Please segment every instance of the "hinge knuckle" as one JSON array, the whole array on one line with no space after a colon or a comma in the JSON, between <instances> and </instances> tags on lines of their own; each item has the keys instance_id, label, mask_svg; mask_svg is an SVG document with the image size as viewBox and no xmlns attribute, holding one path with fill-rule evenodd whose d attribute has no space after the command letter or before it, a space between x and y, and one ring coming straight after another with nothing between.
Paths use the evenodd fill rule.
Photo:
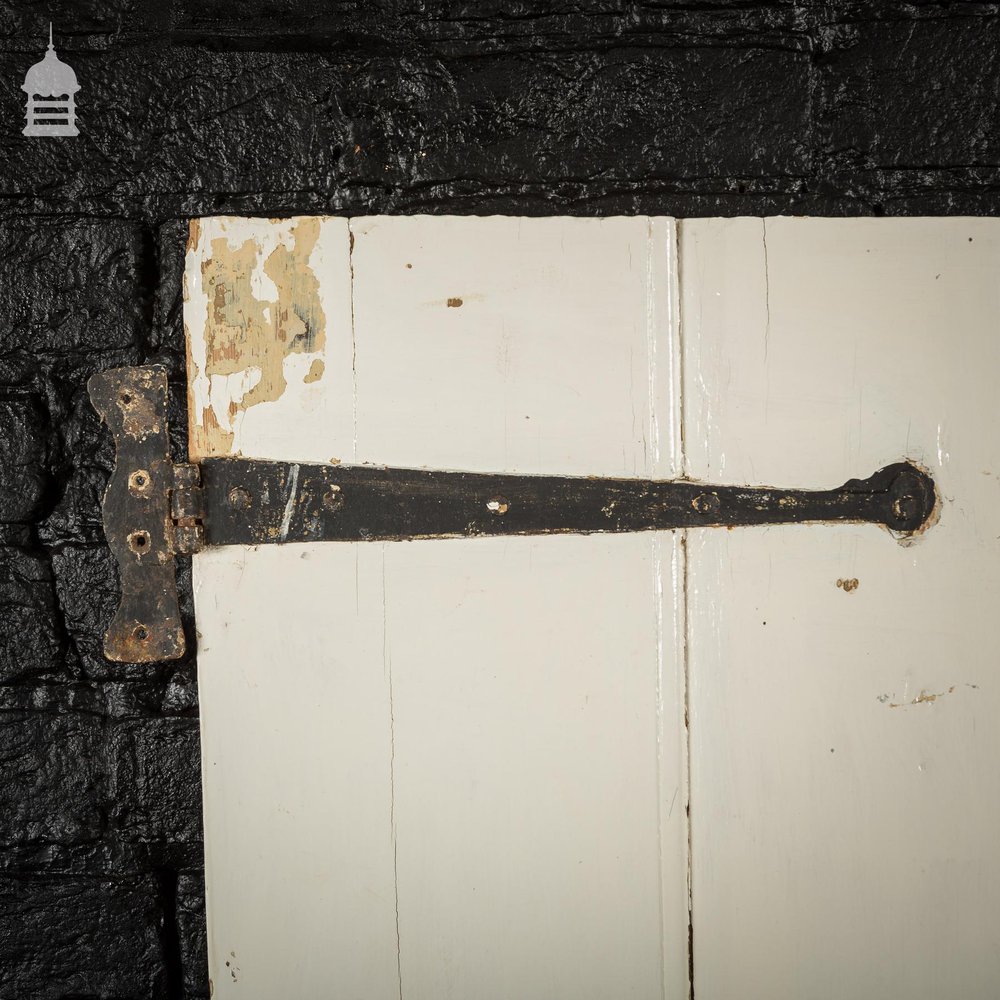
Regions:
<instances>
[{"instance_id":1,"label":"hinge knuckle","mask_svg":"<svg viewBox=\"0 0 1000 1000\"><path fill-rule=\"evenodd\" d=\"M201 550L204 546L204 505L199 466L191 463L178 463L173 466L174 482L170 497L171 517L174 527L174 547L177 552L183 554L192 554Z\"/></svg>"}]
</instances>

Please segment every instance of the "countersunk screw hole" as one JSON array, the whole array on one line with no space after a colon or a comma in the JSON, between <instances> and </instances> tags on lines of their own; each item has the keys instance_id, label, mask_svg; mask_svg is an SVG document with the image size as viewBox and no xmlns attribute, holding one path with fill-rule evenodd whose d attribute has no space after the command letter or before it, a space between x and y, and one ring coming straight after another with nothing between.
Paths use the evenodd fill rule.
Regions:
<instances>
[{"instance_id":1,"label":"countersunk screw hole","mask_svg":"<svg viewBox=\"0 0 1000 1000\"><path fill-rule=\"evenodd\" d=\"M120 396L120 402L125 406L129 405L132 401L132 397L130 393L126 392L122 392Z\"/></svg>"},{"instance_id":2,"label":"countersunk screw hole","mask_svg":"<svg viewBox=\"0 0 1000 1000\"><path fill-rule=\"evenodd\" d=\"M136 496L144 496L148 491L151 481L148 473L144 468L131 473L128 480L129 491Z\"/></svg>"},{"instance_id":3,"label":"countersunk screw hole","mask_svg":"<svg viewBox=\"0 0 1000 1000\"><path fill-rule=\"evenodd\" d=\"M508 501L501 497L494 497L489 500L486 505L487 509L491 514L499 516L504 515L509 509L510 505Z\"/></svg>"},{"instance_id":4,"label":"countersunk screw hole","mask_svg":"<svg viewBox=\"0 0 1000 1000\"><path fill-rule=\"evenodd\" d=\"M135 553L141 555L149 549L150 543L150 536L148 532L143 530L131 532L127 539L130 549Z\"/></svg>"},{"instance_id":5,"label":"countersunk screw hole","mask_svg":"<svg viewBox=\"0 0 1000 1000\"><path fill-rule=\"evenodd\" d=\"M720 501L717 495L710 493L697 495L692 501L692 506L696 512L707 515L717 513L720 508Z\"/></svg>"},{"instance_id":6,"label":"countersunk screw hole","mask_svg":"<svg viewBox=\"0 0 1000 1000\"><path fill-rule=\"evenodd\" d=\"M149 638L149 634L147 629L144 625L140 624L134 627L132 634L134 639L138 641L143 642Z\"/></svg>"}]
</instances>

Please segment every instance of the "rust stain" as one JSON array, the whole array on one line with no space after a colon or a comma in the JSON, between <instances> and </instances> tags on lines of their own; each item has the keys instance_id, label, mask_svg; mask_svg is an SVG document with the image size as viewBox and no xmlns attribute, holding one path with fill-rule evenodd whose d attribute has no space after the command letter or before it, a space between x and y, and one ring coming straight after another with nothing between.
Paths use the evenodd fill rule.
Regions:
<instances>
[{"instance_id":1,"label":"rust stain","mask_svg":"<svg viewBox=\"0 0 1000 1000\"><path fill-rule=\"evenodd\" d=\"M463 306L463 299L460 297L449 297L446 302L447 307L452 308L457 308Z\"/></svg>"},{"instance_id":2,"label":"rust stain","mask_svg":"<svg viewBox=\"0 0 1000 1000\"><path fill-rule=\"evenodd\" d=\"M115 402L122 415L122 427L125 434L137 440L142 440L151 435L158 435L161 431L161 418L156 395L155 377L146 370L138 369L135 388L126 387L117 395Z\"/></svg>"},{"instance_id":3,"label":"rust stain","mask_svg":"<svg viewBox=\"0 0 1000 1000\"><path fill-rule=\"evenodd\" d=\"M201 264L203 286L208 300L205 328L206 351L204 373L207 377L244 374L249 387L242 398L228 403L228 415L231 422L242 412L260 403L279 399L287 387L283 360L293 353L317 353L325 348L326 318L319 299L319 280L308 262L320 234L320 218L305 218L292 228L292 248L280 243L263 262L263 272L274 284L277 294L274 301L256 297L255 278L259 275L261 246L251 237L234 250L225 236L211 240L211 254ZM221 428L217 414L204 410L202 426L193 425L201 455L230 453L234 434ZM324 364L316 358L304 380L310 382L321 378Z\"/></svg>"},{"instance_id":4,"label":"rust stain","mask_svg":"<svg viewBox=\"0 0 1000 1000\"><path fill-rule=\"evenodd\" d=\"M305 376L303 380L306 384L315 382L321 379L325 370L325 366L322 360L317 358L313 360L309 371Z\"/></svg>"},{"instance_id":5,"label":"rust stain","mask_svg":"<svg viewBox=\"0 0 1000 1000\"><path fill-rule=\"evenodd\" d=\"M848 593L852 592L858 588L859 584L859 580L855 577L850 579L838 579L836 582L836 586Z\"/></svg>"}]
</instances>

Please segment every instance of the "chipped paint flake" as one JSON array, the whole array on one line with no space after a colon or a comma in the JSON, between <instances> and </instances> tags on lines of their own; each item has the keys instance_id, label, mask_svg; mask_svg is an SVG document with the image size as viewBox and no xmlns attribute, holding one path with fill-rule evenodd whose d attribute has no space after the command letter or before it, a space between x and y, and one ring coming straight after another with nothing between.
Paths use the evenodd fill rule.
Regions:
<instances>
[{"instance_id":1,"label":"chipped paint flake","mask_svg":"<svg viewBox=\"0 0 1000 1000\"><path fill-rule=\"evenodd\" d=\"M924 704L929 704L935 702L946 695L953 693L956 689L956 685L952 685L946 691L937 693L930 693L923 689L920 692L918 696L910 700L897 703L893 702L888 703L890 708L898 708ZM886 700L884 697L879 697L880 702Z\"/></svg>"},{"instance_id":2,"label":"chipped paint flake","mask_svg":"<svg viewBox=\"0 0 1000 1000\"><path fill-rule=\"evenodd\" d=\"M303 381L307 384L315 382L322 378L325 368L324 362L321 359L317 358L312 361L309 371L304 377Z\"/></svg>"}]
</instances>

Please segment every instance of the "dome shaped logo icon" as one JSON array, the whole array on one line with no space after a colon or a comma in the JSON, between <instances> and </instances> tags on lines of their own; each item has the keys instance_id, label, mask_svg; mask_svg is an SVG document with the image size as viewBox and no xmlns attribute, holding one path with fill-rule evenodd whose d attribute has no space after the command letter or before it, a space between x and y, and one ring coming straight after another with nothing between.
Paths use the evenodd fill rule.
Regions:
<instances>
[{"instance_id":1,"label":"dome shaped logo icon","mask_svg":"<svg viewBox=\"0 0 1000 1000\"><path fill-rule=\"evenodd\" d=\"M52 27L50 22L48 47L43 59L30 67L27 72L21 89L27 93L26 125L22 133L27 136L75 136L79 134L76 124L75 95L80 87L73 69L57 57L52 40Z\"/></svg>"}]
</instances>

